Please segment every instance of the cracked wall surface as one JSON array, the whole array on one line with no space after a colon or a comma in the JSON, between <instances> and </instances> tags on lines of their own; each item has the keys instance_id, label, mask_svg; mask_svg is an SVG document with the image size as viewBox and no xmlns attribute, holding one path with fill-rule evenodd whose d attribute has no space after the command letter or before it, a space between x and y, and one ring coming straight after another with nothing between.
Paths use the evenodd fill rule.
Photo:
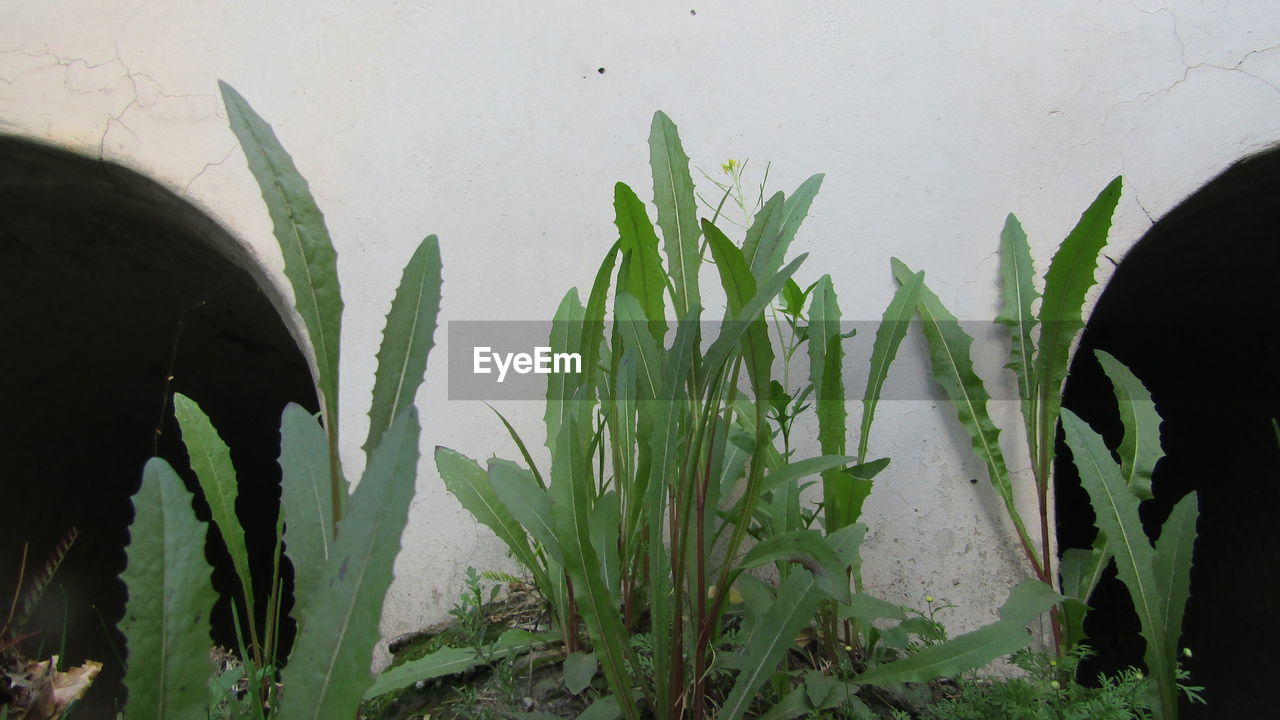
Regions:
<instances>
[{"instance_id":1,"label":"cracked wall surface","mask_svg":"<svg viewBox=\"0 0 1280 720\"><path fill-rule=\"evenodd\" d=\"M597 260L613 240L611 188L623 179L648 198L647 126L655 108L675 118L694 165L712 171L729 156L770 164L769 188L789 190L814 171L828 176L795 248L813 257L798 277L806 283L831 272L847 317L874 321L891 295L890 254L928 272L931 285L960 318L988 320L997 312L997 235L1008 211L1022 218L1041 269L1087 203L1117 173L1127 178L1108 255L1118 260L1151 224L1223 168L1280 140L1280 17L1270 1L1031 3L999 0L975 7L940 1L895 4L677 3L358 3L346 0L277 3L65 2L11 1L0 31L0 130L134 168L194 203L241 240L271 281L287 294L268 219L215 93L218 78L234 84L275 127L315 192L335 238L344 293L343 416L348 442L363 436L375 349L398 270L424 234L440 234L446 277L442 320L547 319L565 288L590 284ZM936 397L882 404L872 451L894 459L868 504L867 578L890 600L918 605L927 592L957 606L946 619L957 632L989 620L1013 579L1025 572L989 486L954 420ZM383 626L389 636L444 618L467 566L509 568L500 545L447 495L427 454ZM447 445L474 456L517 454L481 403L448 402L443 343L436 351L423 393L424 447ZM978 369L1009 397L1002 334L994 329L978 338ZM541 438L537 403L515 402L500 407L528 437ZM1011 458L1018 457L1017 407L1003 400L992 404ZM895 374L923 373L921 339L910 337ZM1030 502L1025 463L1015 461L1021 501ZM349 476L358 476L361 452L344 446Z\"/></svg>"}]
</instances>

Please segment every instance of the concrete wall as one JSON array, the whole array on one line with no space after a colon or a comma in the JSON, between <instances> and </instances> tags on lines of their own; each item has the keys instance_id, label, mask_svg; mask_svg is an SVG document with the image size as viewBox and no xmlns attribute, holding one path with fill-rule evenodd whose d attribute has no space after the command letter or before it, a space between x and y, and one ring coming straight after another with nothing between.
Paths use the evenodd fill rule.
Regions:
<instances>
[{"instance_id":1,"label":"concrete wall","mask_svg":"<svg viewBox=\"0 0 1280 720\"><path fill-rule=\"evenodd\" d=\"M997 310L997 236L1006 212L1021 216L1041 269L1081 211L1112 176L1124 173L1126 184L1108 254L1117 259L1160 216L1231 162L1280 141L1280 15L1270 0L1183 2L950 3L612 2L179 2L9 0L0 27L0 131L40 140L140 170L202 208L239 238L281 287L285 285L267 216L215 93L219 77L236 86L273 125L310 182L335 238L346 305L342 387L348 471L358 474L375 350L399 269L424 234L439 233L446 266L442 320L547 319L565 288L587 285L612 239L612 183L622 179L649 196L646 137L652 111L662 108L677 122L694 165L713 171L728 157L750 157L756 171L770 161L769 188L789 191L813 171L828 175L796 247L813 255L798 277L805 283L831 272L848 319L876 319L892 292L889 255L929 271L930 283L961 319L989 320ZM873 533L864 551L869 583L889 600L919 605L927 592L961 608L946 618L958 631L986 621L1022 568L987 483L956 423L945 406L924 399L883 405L872 452L894 458L867 507ZM445 493L428 451L440 443L475 456L517 456L492 414L479 402L448 402L444 349L438 348L420 401L426 426L418 492L383 623L388 636L443 619L466 567L506 568L502 547ZM979 336L979 370L1009 392L999 331ZM515 401L502 407L535 445L541 440L540 405ZM1014 429L1015 406L993 406L998 424ZM910 338L902 353L919 358L920 338ZM1020 431L1004 433L1012 454Z\"/></svg>"}]
</instances>

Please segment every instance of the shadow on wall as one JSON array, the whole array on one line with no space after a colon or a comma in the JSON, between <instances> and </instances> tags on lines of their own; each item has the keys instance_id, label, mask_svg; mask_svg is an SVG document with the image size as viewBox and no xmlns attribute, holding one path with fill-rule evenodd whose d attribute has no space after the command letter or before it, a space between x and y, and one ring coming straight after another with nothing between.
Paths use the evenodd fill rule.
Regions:
<instances>
[{"instance_id":1,"label":"shadow on wall","mask_svg":"<svg viewBox=\"0 0 1280 720\"><path fill-rule=\"evenodd\" d=\"M6 611L18 573L23 542L29 542L32 561L37 567L73 525L80 535L26 630L39 633L23 645L28 656L57 653L66 627L66 659L74 665L87 658L103 661L105 670L83 703L86 717L108 717L122 691L124 639L114 628L123 615L126 588L119 580L132 512L129 497L138 489L143 462L157 453L182 470L188 465L167 398L174 391L189 395L204 408L231 448L241 481L239 507L260 587L266 590L279 494L278 435L279 417L287 401L318 409L308 364L254 272L251 258L225 231L180 198L132 171L13 138L0 138L0 395L0 508L0 596ZM221 542L212 538L205 551L215 566L214 585L224 595L215 611L213 643L234 648L227 594L236 582ZM189 469L183 478L196 490ZM284 628L286 649L293 630ZM207 507L196 509L207 520Z\"/></svg>"},{"instance_id":2,"label":"shadow on wall","mask_svg":"<svg viewBox=\"0 0 1280 720\"><path fill-rule=\"evenodd\" d=\"M1155 469L1154 500L1143 507L1148 535L1156 533L1175 502L1191 489L1200 492L1199 536L1182 644L1194 653L1184 664L1194 684L1204 685L1208 707L1183 704L1185 718L1255 717L1258 709L1280 704L1280 686L1274 679L1280 631L1276 616L1280 595L1280 449L1270 423L1280 410L1280 150L1237 163L1159 221L1122 261L1092 314L1072 365L1063 403L1102 431L1114 448L1122 435L1111 390L1092 353L1099 347L1128 365L1149 388L1164 420L1162 434L1167 456ZM1099 655L1081 668L1084 678L1142 662L1137 615L1113 572L1096 593L1086 629ZM1056 469L1060 546L1087 547L1093 539L1092 512L1064 447L1060 445Z\"/></svg>"}]
</instances>

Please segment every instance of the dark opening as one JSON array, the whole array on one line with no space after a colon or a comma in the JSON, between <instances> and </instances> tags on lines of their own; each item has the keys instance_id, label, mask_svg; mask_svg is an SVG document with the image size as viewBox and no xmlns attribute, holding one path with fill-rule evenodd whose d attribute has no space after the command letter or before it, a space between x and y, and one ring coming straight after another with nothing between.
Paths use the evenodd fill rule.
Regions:
<instances>
[{"instance_id":1,"label":"dark opening","mask_svg":"<svg viewBox=\"0 0 1280 720\"><path fill-rule=\"evenodd\" d=\"M114 626L123 616L126 589L118 577L124 566L132 504L145 460L156 454L169 460L195 489L167 399L172 391L189 395L204 408L232 450L240 481L239 509L260 589L269 586L272 538L279 498L278 423L287 401L317 409L309 366L260 281L248 269L256 265L226 232L188 203L133 171L24 141L0 138L0 336L5 340L0 359L0 508L0 606L8 610L24 541L30 544L29 574L73 526L80 535L26 630L38 634L22 645L28 657L56 653L66 629L65 660L75 665L87 658L102 661L105 668L84 702L86 717L106 717L120 698L124 639ZM214 585L223 594L213 618L213 643L235 648L227 597L235 583L222 543L212 539L205 553L215 565ZM196 512L208 520L200 499Z\"/></svg>"},{"instance_id":2,"label":"dark opening","mask_svg":"<svg viewBox=\"0 0 1280 720\"><path fill-rule=\"evenodd\" d=\"M1280 291L1280 153L1273 152L1238 163L1160 220L1124 258L1090 318L1070 371L1064 402L1103 433L1114 448L1122 433L1110 386L1093 355L1099 347L1126 363L1151 391L1164 420L1162 434L1166 455L1154 473L1155 500L1144 505L1144 523L1150 536L1155 536L1174 503L1192 489L1199 492L1200 515L1191 591L1181 644L1194 654L1183 661L1193 684L1204 685L1208 706L1182 705L1187 718L1249 717L1280 702L1280 685L1275 680L1280 631L1275 614L1280 605L1280 452L1270 419L1280 416ZM1112 572L1094 596L1086 628L1097 656L1081 670L1085 678L1141 663L1143 647L1131 602ZM1057 464L1057 519L1061 547L1087 547L1093 539L1093 513L1062 444Z\"/></svg>"}]
</instances>

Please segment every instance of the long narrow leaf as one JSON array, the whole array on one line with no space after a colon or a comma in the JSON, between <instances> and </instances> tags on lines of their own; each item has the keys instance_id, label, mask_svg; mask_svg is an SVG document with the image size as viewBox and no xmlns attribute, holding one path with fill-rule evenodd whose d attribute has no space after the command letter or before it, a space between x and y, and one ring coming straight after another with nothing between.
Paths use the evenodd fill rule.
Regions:
<instances>
[{"instance_id":1,"label":"long narrow leaf","mask_svg":"<svg viewBox=\"0 0 1280 720\"><path fill-rule=\"evenodd\" d=\"M496 641L480 649L447 647L389 669L378 676L364 694L364 699L371 699L409 686L421 681L463 673L487 662L494 662L522 654L555 640L556 634L537 634L517 628L506 630Z\"/></svg>"},{"instance_id":2,"label":"long narrow leaf","mask_svg":"<svg viewBox=\"0 0 1280 720\"><path fill-rule=\"evenodd\" d=\"M428 355L433 346L441 295L441 261L438 239L433 235L423 240L405 267L384 326L372 396L369 433L363 448L369 457L380 442L382 435L402 409L412 405L425 373Z\"/></svg>"},{"instance_id":3,"label":"long narrow leaf","mask_svg":"<svg viewBox=\"0 0 1280 720\"><path fill-rule=\"evenodd\" d=\"M1010 361L1006 366L1016 375L1028 442L1034 456L1037 442L1035 404L1038 385L1033 332L1039 320L1033 315L1032 304L1039 296L1033 283L1034 269L1026 234L1017 218L1010 213L1001 234L1001 287L1003 299L1002 309L994 321L1011 327Z\"/></svg>"},{"instance_id":4,"label":"long narrow leaf","mask_svg":"<svg viewBox=\"0 0 1280 720\"><path fill-rule=\"evenodd\" d=\"M625 257L629 255L631 259L626 265L626 273L620 273L619 290L625 285L626 291L639 300L650 325L655 341L660 343L666 332L665 305L665 294L670 284L664 270L658 248L659 242L644 205L629 186L620 182L615 185L615 223L619 230L619 246Z\"/></svg>"},{"instance_id":5,"label":"long narrow leaf","mask_svg":"<svg viewBox=\"0 0 1280 720\"><path fill-rule=\"evenodd\" d=\"M325 564L332 554L334 542L331 497L329 490L330 474L327 437L314 416L302 407L291 403L286 407L281 420L281 453L279 462L282 472L282 509L285 521L285 540L289 557L295 569L296 614L320 595L318 587Z\"/></svg>"},{"instance_id":6,"label":"long narrow leaf","mask_svg":"<svg viewBox=\"0 0 1280 720\"><path fill-rule=\"evenodd\" d=\"M873 343L868 379L864 393L858 452L858 463L865 462L869 444L870 433L876 409L891 366L907 330L919 300L920 289L924 281L924 271L913 274L903 282L886 308Z\"/></svg>"},{"instance_id":7,"label":"long narrow leaf","mask_svg":"<svg viewBox=\"0 0 1280 720\"><path fill-rule=\"evenodd\" d=\"M347 515L340 524L334 551L324 569L323 598L310 603L298 619L299 638L291 660L281 677L289 692L283 699L281 717L288 720L353 717L372 679L369 673L373 649L379 637L379 624L384 596L393 578L393 563L399 551L415 483L420 428L415 410L410 406L400 414L385 433L351 499Z\"/></svg>"},{"instance_id":8,"label":"long narrow leaf","mask_svg":"<svg viewBox=\"0 0 1280 720\"><path fill-rule=\"evenodd\" d=\"M336 267L336 252L321 213L304 179L270 127L230 85L220 81L219 85L232 129L240 144L267 206L285 262L285 272L294 291L296 309L303 320L315 354L319 384L324 400L326 422L333 447L337 445L339 339L343 306Z\"/></svg>"},{"instance_id":9,"label":"long narrow leaf","mask_svg":"<svg viewBox=\"0 0 1280 720\"><path fill-rule=\"evenodd\" d=\"M1087 291L1095 284L1095 273L1098 256L1106 242L1113 214L1121 192L1121 177L1116 177L1097 197L1055 253L1045 277L1045 286L1039 314L1040 334L1036 360L1035 376L1039 388L1037 428L1039 435L1034 446L1039 451L1037 477L1042 484L1046 483L1054 453L1054 443L1063 387L1072 341L1083 326L1082 311Z\"/></svg>"},{"instance_id":10,"label":"long narrow leaf","mask_svg":"<svg viewBox=\"0 0 1280 720\"><path fill-rule=\"evenodd\" d=\"M236 502L238 495L238 481L229 450L208 418L195 402L181 394L174 394L174 408L191 463L211 512L212 519L227 548L244 595L244 601L250 613L255 613L254 607L255 597L243 529L236 512Z\"/></svg>"},{"instance_id":11,"label":"long narrow leaf","mask_svg":"<svg viewBox=\"0 0 1280 720\"><path fill-rule=\"evenodd\" d=\"M746 233L742 248L744 258L758 282L772 273L766 271L766 267L773 256L780 234L783 222L785 195L779 191L770 197L755 215L752 222Z\"/></svg>"},{"instance_id":12,"label":"long narrow leaf","mask_svg":"<svg viewBox=\"0 0 1280 720\"><path fill-rule=\"evenodd\" d=\"M1163 624L1166 630L1167 647L1176 648L1181 635L1182 619L1189 593L1193 551L1197 536L1198 500L1196 493L1191 492L1176 504L1162 527L1161 533L1155 545L1154 567L1157 591L1166 600Z\"/></svg>"},{"instance_id":13,"label":"long narrow leaf","mask_svg":"<svg viewBox=\"0 0 1280 720\"><path fill-rule=\"evenodd\" d=\"M1088 494L1095 513L1098 529L1105 534L1109 551L1116 559L1118 576L1128 589L1135 606L1150 651L1164 658L1163 608L1164 600L1155 579L1153 567L1154 550L1143 529L1138 510L1139 500L1129 489L1121 471L1100 436L1072 411L1063 408L1062 419L1067 445L1070 449L1083 486Z\"/></svg>"},{"instance_id":14,"label":"long narrow leaf","mask_svg":"<svg viewBox=\"0 0 1280 720\"><path fill-rule=\"evenodd\" d=\"M121 628L127 640L129 662L123 680L129 696L126 708L129 717L180 720L204 716L208 704L206 688L212 671L208 662L209 616L216 598L210 579L212 570L204 556L206 526L195 517L190 495L173 469L163 459L153 458L144 467L142 485L133 500L135 514L130 530L131 541L127 549L127 566L121 576L129 591Z\"/></svg>"},{"instance_id":15,"label":"long narrow leaf","mask_svg":"<svg viewBox=\"0 0 1280 720\"><path fill-rule=\"evenodd\" d=\"M480 522L490 528L506 545L518 562L531 569L538 566L525 531L491 485L489 473L472 459L445 447L437 447L435 453L436 465L445 486L458 500L460 504Z\"/></svg>"},{"instance_id":16,"label":"long narrow leaf","mask_svg":"<svg viewBox=\"0 0 1280 720\"><path fill-rule=\"evenodd\" d=\"M587 626L609 685L628 720L639 720L639 709L631 692L630 674L628 669L629 637L613 602L613 597L603 582L601 562L593 547L590 525L591 501L594 490L586 480L584 466L589 463L575 417L568 416L554 445L551 492L555 506L556 532L565 561L565 568L572 579L577 606Z\"/></svg>"},{"instance_id":17,"label":"long narrow leaf","mask_svg":"<svg viewBox=\"0 0 1280 720\"><path fill-rule=\"evenodd\" d=\"M1155 408L1155 404L1150 393L1129 369L1105 351L1096 350L1095 354L1111 383L1115 394L1124 432L1118 451L1122 469L1131 490L1141 501L1153 498L1151 486L1154 467L1164 455L1161 445L1160 432L1161 419Z\"/></svg>"},{"instance_id":18,"label":"long narrow leaf","mask_svg":"<svg viewBox=\"0 0 1280 720\"><path fill-rule=\"evenodd\" d=\"M698 225L693 184L689 171L689 159L683 149L675 124L660 110L653 117L649 139L650 157L654 188L654 199L668 263L668 271L672 280L673 304L677 317L684 317L690 308L701 304L698 278L701 262Z\"/></svg>"},{"instance_id":19,"label":"long narrow leaf","mask_svg":"<svg viewBox=\"0 0 1280 720\"><path fill-rule=\"evenodd\" d=\"M942 304L938 297L922 283L917 307L929 347L933 377L954 404L960 422L970 436L974 453L986 466L991 483L1002 500L1018 532L1029 559L1040 571L1031 540L1015 504L1007 467L999 442L1000 431L991 419L987 409L989 395L982 381L974 371L970 353L972 339L960 326L956 319ZM891 262L894 275L903 286L915 275L906 266L895 258Z\"/></svg>"}]
</instances>

